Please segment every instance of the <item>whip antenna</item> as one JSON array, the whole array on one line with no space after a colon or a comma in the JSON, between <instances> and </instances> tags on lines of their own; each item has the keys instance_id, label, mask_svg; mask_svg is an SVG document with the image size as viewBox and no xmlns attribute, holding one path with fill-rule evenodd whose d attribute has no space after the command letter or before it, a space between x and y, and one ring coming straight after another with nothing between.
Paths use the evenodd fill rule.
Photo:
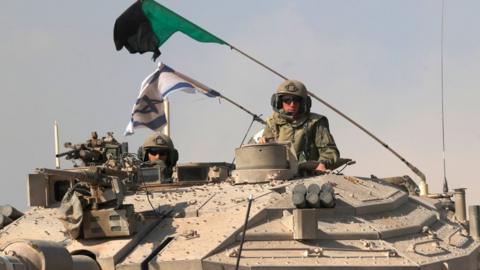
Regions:
<instances>
[{"instance_id":1,"label":"whip antenna","mask_svg":"<svg viewBox=\"0 0 480 270\"><path fill-rule=\"evenodd\" d=\"M442 6L441 29L441 101L442 135L442 139L443 173L444 178L443 189L443 193L448 193L448 185L446 173L446 157L445 134L445 115L444 106L445 102L444 93L444 33L445 11L445 0L442 0Z\"/></svg>"}]
</instances>

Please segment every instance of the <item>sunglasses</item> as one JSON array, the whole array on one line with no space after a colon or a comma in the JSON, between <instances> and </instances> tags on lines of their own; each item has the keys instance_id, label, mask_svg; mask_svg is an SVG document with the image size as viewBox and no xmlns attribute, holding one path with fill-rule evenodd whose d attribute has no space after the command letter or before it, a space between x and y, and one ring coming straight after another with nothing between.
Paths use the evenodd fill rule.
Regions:
<instances>
[{"instance_id":1,"label":"sunglasses","mask_svg":"<svg viewBox=\"0 0 480 270\"><path fill-rule=\"evenodd\" d=\"M300 97L294 96L283 96L281 99L282 102L285 103L289 104L294 103L300 103L301 99Z\"/></svg>"},{"instance_id":2,"label":"sunglasses","mask_svg":"<svg viewBox=\"0 0 480 270\"><path fill-rule=\"evenodd\" d=\"M158 149L150 149L146 151L148 152L146 153L148 153L155 156L156 155L162 156L166 156L168 152L169 151Z\"/></svg>"}]
</instances>

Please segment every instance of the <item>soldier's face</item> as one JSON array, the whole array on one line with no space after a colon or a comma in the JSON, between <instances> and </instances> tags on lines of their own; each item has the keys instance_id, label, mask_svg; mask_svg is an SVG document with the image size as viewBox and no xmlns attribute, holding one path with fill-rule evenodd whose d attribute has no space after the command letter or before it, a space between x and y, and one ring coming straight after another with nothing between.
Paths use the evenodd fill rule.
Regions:
<instances>
[{"instance_id":1,"label":"soldier's face","mask_svg":"<svg viewBox=\"0 0 480 270\"><path fill-rule=\"evenodd\" d=\"M148 153L148 160L151 161L155 161L159 160L166 161L168 156L167 153L167 151L163 150L149 149L147 153Z\"/></svg>"},{"instance_id":2,"label":"soldier's face","mask_svg":"<svg viewBox=\"0 0 480 270\"><path fill-rule=\"evenodd\" d=\"M282 97L282 108L284 112L294 115L297 115L299 111L300 107L300 101L299 97L291 95L286 95Z\"/></svg>"}]
</instances>

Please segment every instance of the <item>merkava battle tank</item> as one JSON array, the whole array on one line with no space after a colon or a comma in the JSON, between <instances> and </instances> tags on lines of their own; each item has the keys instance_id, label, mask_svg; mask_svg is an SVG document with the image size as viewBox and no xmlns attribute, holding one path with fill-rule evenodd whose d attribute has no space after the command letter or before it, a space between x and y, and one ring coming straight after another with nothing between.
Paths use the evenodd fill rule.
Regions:
<instances>
[{"instance_id":1,"label":"merkava battle tank","mask_svg":"<svg viewBox=\"0 0 480 270\"><path fill-rule=\"evenodd\" d=\"M228 163L192 163L175 165L171 178L162 177L161 169L142 166L142 159L128 152L128 146L115 140L111 133L101 139L95 132L85 144L66 144L71 150L59 155L74 160L82 161L84 165L68 169L39 169L28 177L29 209L23 214L11 206L2 206L2 222L4 226L0 231L0 269L66 269L106 270L124 269L280 269L480 269L478 207L470 206L470 224L466 222L465 193L461 188L452 193L432 194L420 190L408 176L386 179L345 176L338 169L322 175L300 177L296 158L289 144L247 144L237 149L235 166ZM338 165L349 166L353 161L342 159Z\"/></svg>"}]
</instances>

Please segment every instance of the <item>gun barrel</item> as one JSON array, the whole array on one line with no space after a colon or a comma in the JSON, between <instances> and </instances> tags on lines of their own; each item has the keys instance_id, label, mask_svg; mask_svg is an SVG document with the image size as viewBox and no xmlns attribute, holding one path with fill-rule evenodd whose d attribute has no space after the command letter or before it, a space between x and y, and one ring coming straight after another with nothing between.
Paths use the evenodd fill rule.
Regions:
<instances>
[{"instance_id":1,"label":"gun barrel","mask_svg":"<svg viewBox=\"0 0 480 270\"><path fill-rule=\"evenodd\" d=\"M79 171L70 171L57 169L39 168L37 170L38 173L49 175L53 175L68 178L78 179L79 181L90 182L97 182L104 176L112 176L120 178L128 178L128 173L124 171L106 168L94 167L87 169L83 169Z\"/></svg>"},{"instance_id":2,"label":"gun barrel","mask_svg":"<svg viewBox=\"0 0 480 270\"><path fill-rule=\"evenodd\" d=\"M54 169L40 168L36 170L39 173L50 175L58 176L68 178L74 178L79 180L80 181L92 182L97 180L98 179L98 175L96 171L84 170L78 172L62 170Z\"/></svg>"},{"instance_id":3,"label":"gun barrel","mask_svg":"<svg viewBox=\"0 0 480 270\"><path fill-rule=\"evenodd\" d=\"M113 176L120 178L128 178L129 176L128 172L120 170L114 169L105 168L101 171L106 175Z\"/></svg>"},{"instance_id":4,"label":"gun barrel","mask_svg":"<svg viewBox=\"0 0 480 270\"><path fill-rule=\"evenodd\" d=\"M77 150L73 149L75 150L70 150L62 153L56 154L55 157L59 158L61 157L75 153L75 152L79 150Z\"/></svg>"}]
</instances>

